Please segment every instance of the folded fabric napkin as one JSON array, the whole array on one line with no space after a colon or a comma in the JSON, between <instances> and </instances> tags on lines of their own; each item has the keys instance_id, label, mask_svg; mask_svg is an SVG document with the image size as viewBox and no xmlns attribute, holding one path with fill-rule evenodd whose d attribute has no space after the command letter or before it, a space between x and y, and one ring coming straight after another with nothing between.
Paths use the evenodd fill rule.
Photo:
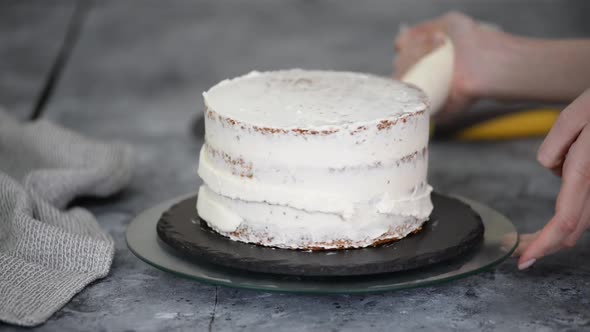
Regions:
<instances>
[{"instance_id":1,"label":"folded fabric napkin","mask_svg":"<svg viewBox=\"0 0 590 332\"><path fill-rule=\"evenodd\" d=\"M88 284L107 275L113 259L114 249L113 239L101 229L93 215L81 208L66 209L67 204L79 196L107 196L118 191L130 181L133 168L133 153L129 146L121 144L107 144L91 140L42 120L31 123L19 123L0 109L0 321L23 326L33 326L44 322Z\"/></svg>"}]
</instances>

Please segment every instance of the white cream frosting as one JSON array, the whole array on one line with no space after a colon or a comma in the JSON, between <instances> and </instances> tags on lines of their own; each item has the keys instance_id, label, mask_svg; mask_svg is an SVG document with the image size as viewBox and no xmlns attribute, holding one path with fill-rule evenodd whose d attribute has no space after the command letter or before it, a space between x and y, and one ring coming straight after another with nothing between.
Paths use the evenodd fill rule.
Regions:
<instances>
[{"instance_id":1,"label":"white cream frosting","mask_svg":"<svg viewBox=\"0 0 590 332\"><path fill-rule=\"evenodd\" d=\"M215 230L236 239L289 248L341 240L356 246L370 245L386 233L399 239L419 227L428 217L432 209L430 198L431 187L426 183L428 156L428 116L426 98L420 90L393 80L368 75L345 72L290 70L264 73L252 73L239 78L224 81L204 93L206 106L206 141L200 153L199 174L204 182L199 194L197 207L200 215ZM246 228L253 233L239 238L232 233ZM262 241L255 235L263 232L266 238Z\"/></svg>"},{"instance_id":2,"label":"white cream frosting","mask_svg":"<svg viewBox=\"0 0 590 332\"><path fill-rule=\"evenodd\" d=\"M371 123L381 119L391 119L407 113L411 114L426 109L424 96L417 88L411 88L400 82L372 75L350 72L328 71L316 71L293 69L288 70L260 73L255 71L240 77L222 81L203 94L206 106L218 113L252 125L280 128L295 128L300 129L330 127L334 126L339 127L345 124L354 124Z\"/></svg>"},{"instance_id":3,"label":"white cream frosting","mask_svg":"<svg viewBox=\"0 0 590 332\"><path fill-rule=\"evenodd\" d=\"M253 168L252 173L256 175L251 178L233 175L230 167L222 161L215 162L207 152L207 145L200 151L199 174L209 188L226 197L254 202L266 202L271 204L291 206L304 210L338 214L347 219L354 214L355 206L358 202L371 201L378 202L379 209L383 213L392 213L396 211L402 215L412 215L422 218L428 217L431 208L427 204L424 209L416 208L417 203L420 207L426 197L429 202L430 189L425 183L427 168L427 155L417 154L414 162L381 164L385 166L370 169L360 168L333 172L324 168L296 170L273 168ZM404 211L404 206L408 206L410 212Z\"/></svg>"},{"instance_id":4,"label":"white cream frosting","mask_svg":"<svg viewBox=\"0 0 590 332\"><path fill-rule=\"evenodd\" d=\"M391 214L380 213L369 205L359 206L353 220L343 221L339 215L330 213L317 212L311 212L282 205L275 205L258 202L249 202L230 198L217 194L206 186L202 186L199 191L198 204L199 213L204 220L217 220L209 224L213 229L233 239L244 241L243 237L239 238L232 233L241 225L246 225L253 233L262 232L273 237L265 244L283 248L301 248L302 244L324 243L323 247L327 249L336 248L337 245L330 243L336 239L345 239L353 243L355 247L363 247L371 244L383 234L394 228L398 231L391 233L392 237L403 238L422 225L423 219ZM256 243L261 241L256 234L246 235L246 242ZM200 211L205 208L205 212Z\"/></svg>"},{"instance_id":5,"label":"white cream frosting","mask_svg":"<svg viewBox=\"0 0 590 332\"><path fill-rule=\"evenodd\" d=\"M198 194L197 209L199 212L200 217L206 220L214 220L215 229L221 232L234 232L243 221L242 217L231 209L222 201L221 197L210 190L205 186L201 186Z\"/></svg>"}]
</instances>

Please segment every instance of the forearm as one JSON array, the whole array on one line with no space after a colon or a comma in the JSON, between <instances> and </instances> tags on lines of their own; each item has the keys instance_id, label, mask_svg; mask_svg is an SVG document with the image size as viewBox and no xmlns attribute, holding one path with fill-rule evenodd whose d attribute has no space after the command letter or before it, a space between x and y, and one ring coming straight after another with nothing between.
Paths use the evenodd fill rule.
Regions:
<instances>
[{"instance_id":1,"label":"forearm","mask_svg":"<svg viewBox=\"0 0 590 332\"><path fill-rule=\"evenodd\" d=\"M488 66L479 88L481 97L502 100L512 100L550 102L571 102L585 90L590 87L590 39L548 40L527 38L514 36L499 32L490 32L485 52L484 65Z\"/></svg>"}]
</instances>

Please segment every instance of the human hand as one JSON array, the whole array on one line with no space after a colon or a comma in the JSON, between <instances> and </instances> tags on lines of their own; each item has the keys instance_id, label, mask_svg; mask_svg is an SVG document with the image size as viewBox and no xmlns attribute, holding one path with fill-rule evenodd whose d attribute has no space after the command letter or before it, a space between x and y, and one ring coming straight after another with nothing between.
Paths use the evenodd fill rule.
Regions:
<instances>
[{"instance_id":1,"label":"human hand","mask_svg":"<svg viewBox=\"0 0 590 332\"><path fill-rule=\"evenodd\" d=\"M447 35L454 45L454 73L448 98L445 105L439 114L439 119L447 119L455 113L462 111L483 95L485 78L489 76L490 58L493 53L489 52L490 46L496 42L498 32L484 28L471 18L459 13L449 13L435 19L402 31L395 41L395 48L397 55L393 63L394 67L395 78L399 79L418 61L424 56L443 44Z\"/></svg>"},{"instance_id":2,"label":"human hand","mask_svg":"<svg viewBox=\"0 0 590 332\"><path fill-rule=\"evenodd\" d=\"M534 264L536 260L565 248L573 247L586 229L590 228L590 89L588 89L563 111L545 139L538 152L538 161L545 167L549 169L562 178L561 188L557 198L554 216L543 229L536 233L523 235L516 254L521 255L518 263L519 269L525 269Z\"/></svg>"}]
</instances>

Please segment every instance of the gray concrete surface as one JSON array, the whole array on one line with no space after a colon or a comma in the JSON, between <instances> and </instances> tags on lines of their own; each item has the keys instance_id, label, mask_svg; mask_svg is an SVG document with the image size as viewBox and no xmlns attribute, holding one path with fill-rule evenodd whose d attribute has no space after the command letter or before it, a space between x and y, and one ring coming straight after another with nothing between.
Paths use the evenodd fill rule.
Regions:
<instances>
[{"instance_id":1,"label":"gray concrete surface","mask_svg":"<svg viewBox=\"0 0 590 332\"><path fill-rule=\"evenodd\" d=\"M17 117L23 119L28 118L32 113L35 102L39 95L64 38L68 23L74 7L75 0L67 0L53 4L28 1L3 1L0 5L0 104Z\"/></svg>"},{"instance_id":2,"label":"gray concrete surface","mask_svg":"<svg viewBox=\"0 0 590 332\"><path fill-rule=\"evenodd\" d=\"M559 37L590 36L589 1L462 0L458 1L247 1L152 1L133 2L113 1L96 2L45 116L49 119L97 138L127 141L135 145L139 159L136 176L128 189L111 199L78 201L96 214L101 223L117 240L117 252L110 276L88 287L38 330L45 331L164 331L168 330L253 331L455 330L514 331L590 330L590 236L584 236L576 248L542 260L529 271L519 273L512 258L493 270L467 279L435 287L373 295L301 296L219 288L181 279L155 269L135 258L124 244L124 229L133 216L160 201L195 190L200 183L195 171L201 139L192 138L189 126L202 109L201 92L216 81L252 70L294 67L355 70L387 75L390 71L392 40L401 23L413 23L454 8L504 27L508 31L536 36ZM431 146L430 180L438 191L464 195L494 207L511 218L522 233L538 229L551 217L560 182L534 162L538 139L496 143L434 142ZM15 331L20 329L0 324L2 330Z\"/></svg>"}]
</instances>

